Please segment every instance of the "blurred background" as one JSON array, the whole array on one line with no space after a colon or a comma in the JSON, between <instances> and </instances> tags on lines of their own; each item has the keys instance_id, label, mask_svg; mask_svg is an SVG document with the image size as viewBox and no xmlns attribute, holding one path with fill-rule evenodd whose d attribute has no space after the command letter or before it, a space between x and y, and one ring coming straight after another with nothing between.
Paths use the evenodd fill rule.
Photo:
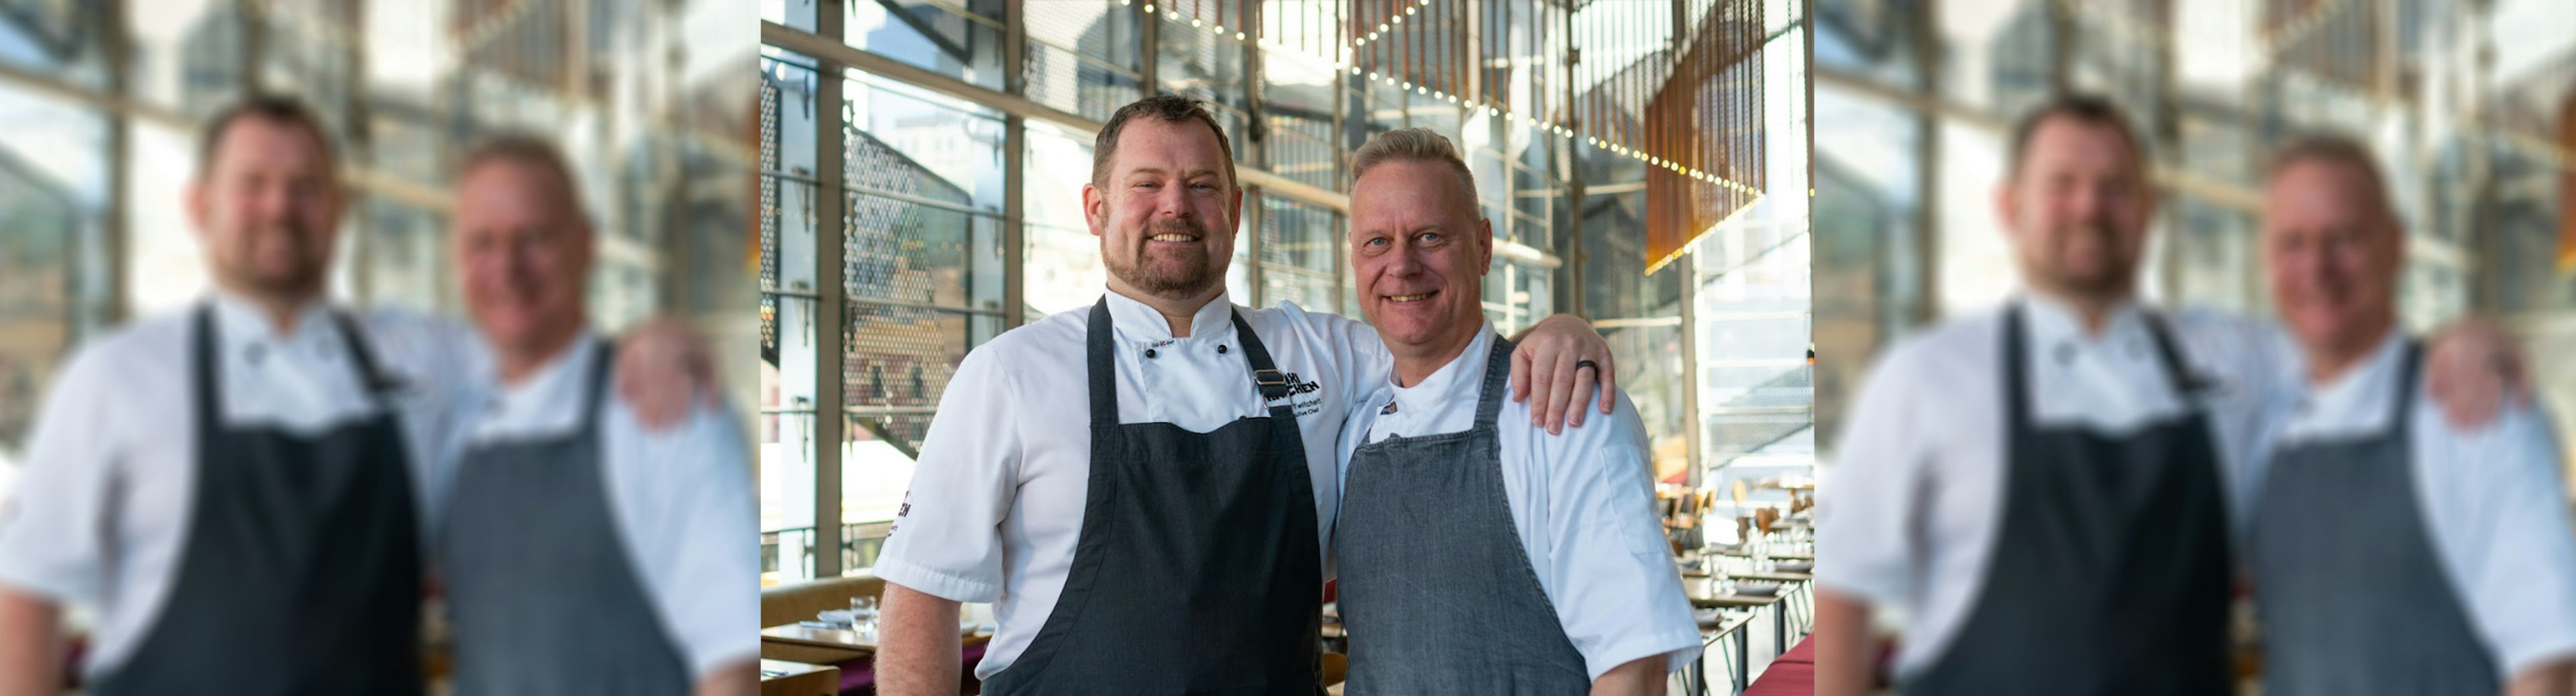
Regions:
<instances>
[{"instance_id":1,"label":"blurred background","mask_svg":"<svg viewBox=\"0 0 2576 696\"><path fill-rule=\"evenodd\" d=\"M2334 130L2363 138L2377 151L2410 237L2399 306L2403 323L2419 332L2471 312L2502 318L2526 339L2561 435L2576 430L2576 329L2575 218L2562 214L2576 145L2576 3L2546 0L1822 0L1815 7L1816 218L1815 295L1820 427L1830 438L1871 356L1905 334L1954 313L1999 302L2014 286L2015 273L1991 209L2011 120L2058 88L2101 92L2123 105L2143 132L2162 202L2142 279L2144 294L2161 301L2271 315L2256 244L2262 167L2268 152L2302 130Z\"/></svg>"},{"instance_id":2,"label":"blurred background","mask_svg":"<svg viewBox=\"0 0 2576 696\"><path fill-rule=\"evenodd\" d=\"M0 0L0 492L4 490L50 375L75 346L130 318L185 306L210 286L180 199L195 170L199 121L252 89L294 95L309 101L329 124L353 192L331 281L331 294L362 306L396 305L451 315L460 313L445 241L452 165L478 135L506 129L553 137L567 150L603 239L590 291L593 320L612 329L652 314L688 314L731 347L753 344L743 299L752 293L754 39L748 9L708 0ZM756 379L745 369L734 384Z\"/></svg>"}]
</instances>

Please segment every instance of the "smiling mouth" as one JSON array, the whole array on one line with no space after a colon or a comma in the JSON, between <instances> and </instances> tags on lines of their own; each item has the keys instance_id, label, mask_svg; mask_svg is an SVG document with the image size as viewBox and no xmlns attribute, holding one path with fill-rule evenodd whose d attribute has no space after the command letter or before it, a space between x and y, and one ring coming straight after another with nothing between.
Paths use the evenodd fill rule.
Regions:
<instances>
[{"instance_id":1,"label":"smiling mouth","mask_svg":"<svg viewBox=\"0 0 2576 696\"><path fill-rule=\"evenodd\" d=\"M1149 236L1148 239L1152 241L1165 242L1194 242L1198 240L1198 236L1178 233L1163 233Z\"/></svg>"},{"instance_id":2,"label":"smiling mouth","mask_svg":"<svg viewBox=\"0 0 2576 696\"><path fill-rule=\"evenodd\" d=\"M1436 291L1422 293L1409 295L1395 295L1385 296L1384 299L1390 302L1403 303L1419 302L1428 299L1438 293Z\"/></svg>"}]
</instances>

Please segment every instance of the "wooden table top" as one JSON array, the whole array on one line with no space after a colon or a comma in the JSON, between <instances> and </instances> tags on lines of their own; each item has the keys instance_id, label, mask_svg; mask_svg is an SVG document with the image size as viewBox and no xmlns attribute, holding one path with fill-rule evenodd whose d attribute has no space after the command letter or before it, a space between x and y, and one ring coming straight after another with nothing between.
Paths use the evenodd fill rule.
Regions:
<instances>
[{"instance_id":1,"label":"wooden table top","mask_svg":"<svg viewBox=\"0 0 2576 696\"><path fill-rule=\"evenodd\" d=\"M763 682L794 677L799 675L829 670L838 670L834 667L782 660L762 659L760 665Z\"/></svg>"},{"instance_id":2,"label":"wooden table top","mask_svg":"<svg viewBox=\"0 0 2576 696\"><path fill-rule=\"evenodd\" d=\"M1691 603L1696 607L1751 608L1764 607L1781 602L1783 598L1780 594L1764 595L1741 595L1731 594L1715 595L1698 592L1688 593Z\"/></svg>"},{"instance_id":3,"label":"wooden table top","mask_svg":"<svg viewBox=\"0 0 2576 696\"><path fill-rule=\"evenodd\" d=\"M1772 571L1752 572L1728 573L1732 578L1788 583L1813 581L1814 577L1811 573Z\"/></svg>"},{"instance_id":4,"label":"wooden table top","mask_svg":"<svg viewBox=\"0 0 2576 696\"><path fill-rule=\"evenodd\" d=\"M760 632L764 641L816 647L873 652L878 647L873 637L864 638L851 629L823 628L799 623L766 627ZM990 634L980 631L966 635L961 629L962 645L973 645L990 641Z\"/></svg>"}]
</instances>

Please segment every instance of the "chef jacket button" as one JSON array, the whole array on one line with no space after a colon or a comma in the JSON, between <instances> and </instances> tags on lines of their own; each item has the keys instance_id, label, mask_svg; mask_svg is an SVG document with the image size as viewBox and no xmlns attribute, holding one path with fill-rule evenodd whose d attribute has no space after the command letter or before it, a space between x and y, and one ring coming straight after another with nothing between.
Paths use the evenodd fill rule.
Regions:
<instances>
[{"instance_id":1,"label":"chef jacket button","mask_svg":"<svg viewBox=\"0 0 2576 696\"><path fill-rule=\"evenodd\" d=\"M1217 349L1217 352L1221 354L1226 354L1228 351L1228 347L1224 344L1220 344Z\"/></svg>"},{"instance_id":2,"label":"chef jacket button","mask_svg":"<svg viewBox=\"0 0 2576 696\"><path fill-rule=\"evenodd\" d=\"M1144 356L1149 359L1157 357L1157 353L1155 349L1148 348L1144 352Z\"/></svg>"}]
</instances>

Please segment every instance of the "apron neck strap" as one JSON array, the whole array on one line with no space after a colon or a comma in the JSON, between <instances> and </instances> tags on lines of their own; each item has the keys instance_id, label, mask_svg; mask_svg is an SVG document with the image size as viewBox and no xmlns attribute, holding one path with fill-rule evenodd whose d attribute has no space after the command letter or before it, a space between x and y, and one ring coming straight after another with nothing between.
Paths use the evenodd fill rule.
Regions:
<instances>
[{"instance_id":1,"label":"apron neck strap","mask_svg":"<svg viewBox=\"0 0 2576 696\"><path fill-rule=\"evenodd\" d=\"M2399 428L2398 432L2404 432L2416 398L2416 387L2420 374L2423 349L2421 342L2409 340L2404 347L2399 380L2396 384L2397 398L2393 399L2393 413L2389 422L2392 428Z\"/></svg>"},{"instance_id":2,"label":"apron neck strap","mask_svg":"<svg viewBox=\"0 0 2576 696\"><path fill-rule=\"evenodd\" d=\"M604 392L614 368L616 349L613 340L603 337L598 339L594 348L594 361L588 376L585 396L587 400L581 428L582 432L593 432L608 399Z\"/></svg>"},{"instance_id":3,"label":"apron neck strap","mask_svg":"<svg viewBox=\"0 0 2576 696\"><path fill-rule=\"evenodd\" d=\"M212 423L221 423L220 375L216 358L219 353L213 304L200 304L195 313L192 342L192 360L198 384L196 399L198 412L213 417ZM404 381L382 371L366 339L353 318L346 312L334 310L329 313L332 326L342 339L368 395L383 406L387 396L405 389Z\"/></svg>"},{"instance_id":4,"label":"apron neck strap","mask_svg":"<svg viewBox=\"0 0 2576 696\"><path fill-rule=\"evenodd\" d=\"M1086 335L1086 363L1093 425L1113 427L1119 425L1113 320L1104 294L1089 313ZM1276 367L1269 352L1239 312L1229 309L1231 322L1252 372L1254 384L1267 404L1288 397L1288 380ZM1283 404L1271 407L1274 417L1291 405Z\"/></svg>"},{"instance_id":5,"label":"apron neck strap","mask_svg":"<svg viewBox=\"0 0 2576 696\"><path fill-rule=\"evenodd\" d=\"M1504 395L1508 390L1508 380L1512 353L1516 344L1497 333L1493 338L1480 391L1475 424L1479 427L1488 427L1495 424Z\"/></svg>"},{"instance_id":6,"label":"apron neck strap","mask_svg":"<svg viewBox=\"0 0 2576 696\"><path fill-rule=\"evenodd\" d=\"M2007 413L2016 422L2027 422L2031 413L2028 380L2029 365L2026 355L2026 337L2022 307L2018 303L2006 307L2003 352L2004 360ZM2211 387L2209 381L2187 367L2171 337L2166 319L2160 313L2144 312L2145 326L2170 384L2188 409L2189 399Z\"/></svg>"}]
</instances>

